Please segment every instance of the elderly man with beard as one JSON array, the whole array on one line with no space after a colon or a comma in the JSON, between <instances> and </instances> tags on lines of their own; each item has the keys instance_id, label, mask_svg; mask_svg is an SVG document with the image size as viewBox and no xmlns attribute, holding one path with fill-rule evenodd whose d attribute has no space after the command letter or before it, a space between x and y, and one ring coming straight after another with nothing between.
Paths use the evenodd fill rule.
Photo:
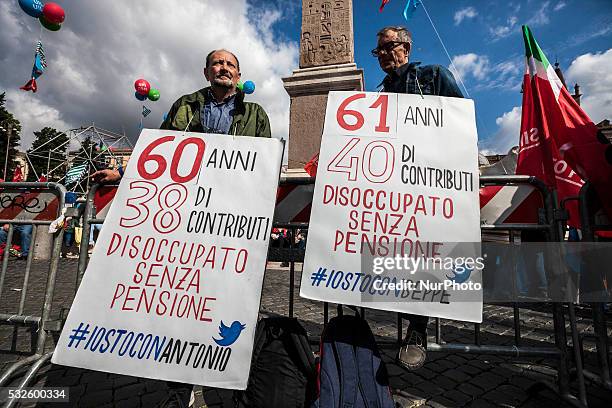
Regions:
<instances>
[{"instance_id":1,"label":"elderly man with beard","mask_svg":"<svg viewBox=\"0 0 612 408\"><path fill-rule=\"evenodd\" d=\"M234 54L226 50L221 49L210 52L206 58L206 63L203 74L212 85L180 98L172 105L166 119L160 127L166 129L197 132L229 134L243 136L270 137L270 127L267 115L261 106L254 103L244 102L244 93L235 87L241 75L238 60Z\"/></svg>"},{"instance_id":2,"label":"elderly man with beard","mask_svg":"<svg viewBox=\"0 0 612 408\"><path fill-rule=\"evenodd\" d=\"M163 129L194 132L226 134L240 136L265 137L271 137L270 124L266 113L260 105L244 101L244 93L236 87L241 75L238 59L233 53L223 49L211 51L207 56L204 71L204 77L210 82L211 86L183 96L174 102L166 118L159 128ZM188 384L167 382L169 391L166 399L157 405L163 408L192 406L194 402L193 387ZM105 183L118 181L123 176L123 168L114 170L108 169L95 172L92 177L95 181Z\"/></svg>"},{"instance_id":3,"label":"elderly man with beard","mask_svg":"<svg viewBox=\"0 0 612 408\"><path fill-rule=\"evenodd\" d=\"M239 61L233 53L224 49L218 49L210 52L207 56L203 73L211 85L195 92L181 97L174 102L166 118L159 128L163 129L194 132L226 134L241 136L264 137L271 137L271 131L268 117L263 108L258 104L244 101L245 94L236 87L241 75ZM122 177L123 169L119 168L115 170L107 169L96 172L92 175L94 181L106 183L118 181Z\"/></svg>"}]
</instances>

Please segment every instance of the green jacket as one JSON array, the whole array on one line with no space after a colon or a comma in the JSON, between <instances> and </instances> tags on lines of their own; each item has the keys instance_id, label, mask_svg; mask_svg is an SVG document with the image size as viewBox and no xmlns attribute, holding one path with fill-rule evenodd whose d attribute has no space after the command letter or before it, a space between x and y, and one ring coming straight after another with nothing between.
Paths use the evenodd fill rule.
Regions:
<instances>
[{"instance_id":1,"label":"green jacket","mask_svg":"<svg viewBox=\"0 0 612 408\"><path fill-rule=\"evenodd\" d=\"M207 88L203 88L191 94L185 95L178 99L172 106L166 118L159 129L163 129L196 132L204 132L201 120L201 113L203 104L205 104L210 94ZM263 108L259 104L244 101L245 94L241 91L237 90L233 120L228 134L242 136L267 137L271 137L271 131L268 117Z\"/></svg>"}]
</instances>

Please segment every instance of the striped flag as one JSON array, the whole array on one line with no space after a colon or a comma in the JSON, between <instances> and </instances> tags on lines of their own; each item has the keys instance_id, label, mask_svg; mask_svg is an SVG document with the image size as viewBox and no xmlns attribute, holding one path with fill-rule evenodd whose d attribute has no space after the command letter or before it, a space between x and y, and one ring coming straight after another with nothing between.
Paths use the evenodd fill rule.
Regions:
<instances>
[{"instance_id":1,"label":"striped flag","mask_svg":"<svg viewBox=\"0 0 612 408\"><path fill-rule=\"evenodd\" d=\"M34 62L30 78L26 84L19 88L25 91L31 91L35 93L37 90L37 86L36 79L40 77L44 72L47 67L47 64L45 56L42 42L39 40L36 45Z\"/></svg>"},{"instance_id":2,"label":"striped flag","mask_svg":"<svg viewBox=\"0 0 612 408\"><path fill-rule=\"evenodd\" d=\"M44 69L47 68L47 64L44 52L43 45L41 41L38 41L37 44L35 53L39 58L41 67Z\"/></svg>"},{"instance_id":3,"label":"striped flag","mask_svg":"<svg viewBox=\"0 0 612 408\"><path fill-rule=\"evenodd\" d=\"M523 26L523 35L526 53L526 67L523 83L523 96L520 144L516 173L535 176L545 181L548 186L557 190L559 200L578 195L584 179L590 181L595 187L601 201L608 214L612 216L612 195L609 182L612 177L612 148L603 137L598 137L598 129L566 89L536 41L531 31L527 26ZM579 228L580 224L577 202L567 202L570 217L568 224Z\"/></svg>"},{"instance_id":4,"label":"striped flag","mask_svg":"<svg viewBox=\"0 0 612 408\"><path fill-rule=\"evenodd\" d=\"M143 117L145 117L146 118L152 111L145 106L143 105L142 113Z\"/></svg>"},{"instance_id":5,"label":"striped flag","mask_svg":"<svg viewBox=\"0 0 612 408\"><path fill-rule=\"evenodd\" d=\"M66 174L65 181L66 185L77 182L81 179L83 175L87 170L88 166L87 162L71 167Z\"/></svg>"}]
</instances>

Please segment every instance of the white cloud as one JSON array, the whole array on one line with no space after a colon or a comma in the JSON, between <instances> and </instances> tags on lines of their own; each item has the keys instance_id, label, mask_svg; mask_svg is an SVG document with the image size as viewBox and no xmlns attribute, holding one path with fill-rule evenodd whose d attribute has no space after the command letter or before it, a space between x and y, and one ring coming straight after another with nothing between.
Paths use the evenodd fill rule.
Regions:
<instances>
[{"instance_id":1,"label":"white cloud","mask_svg":"<svg viewBox=\"0 0 612 408\"><path fill-rule=\"evenodd\" d=\"M130 2L111 0L100 2L84 2L76 0L64 0L62 5L68 12L61 31L53 33L44 30L43 39L49 68L37 81L39 90L35 95L17 89L25 83L31 70L34 46L39 32L39 23L21 11L16 2L0 2L0 92L7 90L7 106L23 124L22 146L27 149L33 138L32 132L50 124L62 130L92 123L119 133L124 126L129 135L135 136L142 103L134 98L133 81L142 76L161 92L161 99L157 103L145 102L154 112L145 119L145 127L158 127L164 114L176 98L208 85L201 72L205 55L214 48L229 48L239 57L243 79L255 81L256 91L246 99L260 103L269 115L274 137L288 136L289 98L283 88L281 78L289 75L297 65L298 43L276 38L272 28L281 21L286 10L273 4L252 11L245 0L225 0L222 4L198 0Z\"/></svg>"},{"instance_id":2,"label":"white cloud","mask_svg":"<svg viewBox=\"0 0 612 408\"><path fill-rule=\"evenodd\" d=\"M554 8L554 11L558 11L562 9L566 6L566 3L563 1L561 1L557 3Z\"/></svg>"},{"instance_id":3,"label":"white cloud","mask_svg":"<svg viewBox=\"0 0 612 408\"><path fill-rule=\"evenodd\" d=\"M518 145L519 141L519 137L521 117L521 112L522 110L520 106L516 106L510 111L505 113L496 119L496 123L498 127L497 131L490 137L481 141L479 144L479 149L484 155L497 154L506 154L514 146Z\"/></svg>"},{"instance_id":4,"label":"white cloud","mask_svg":"<svg viewBox=\"0 0 612 408\"><path fill-rule=\"evenodd\" d=\"M454 56L452 60L453 64L449 65L448 67L459 82L459 77L465 84L469 79L473 79L471 87L474 90L486 90L497 89L516 92L519 90L522 80L521 70L522 66L518 61L520 59L518 55L512 55L507 60L496 63L492 63L488 56L471 53Z\"/></svg>"},{"instance_id":5,"label":"white cloud","mask_svg":"<svg viewBox=\"0 0 612 408\"><path fill-rule=\"evenodd\" d=\"M577 82L580 86L580 92L584 95L581 100L581 106L594 122L596 123L604 119L612 119L612 72L610 68L612 65L612 49L608 49L607 51L593 54L589 53L580 56L575 59L565 73L565 77L569 88L573 91L573 85Z\"/></svg>"},{"instance_id":6,"label":"white cloud","mask_svg":"<svg viewBox=\"0 0 612 408\"><path fill-rule=\"evenodd\" d=\"M472 18L476 17L478 13L477 12L473 7L466 7L455 12L454 17L454 19L455 25L459 25L464 19L468 18Z\"/></svg>"},{"instance_id":7,"label":"white cloud","mask_svg":"<svg viewBox=\"0 0 612 408\"><path fill-rule=\"evenodd\" d=\"M494 40L497 40L506 37L512 33L515 27L518 20L517 16L511 16L506 20L506 25L502 25L494 27L488 28Z\"/></svg>"},{"instance_id":8,"label":"white cloud","mask_svg":"<svg viewBox=\"0 0 612 408\"><path fill-rule=\"evenodd\" d=\"M34 139L32 133L41 129L42 127L47 126L62 130L66 130L71 126L61 119L62 116L59 110L41 102L31 94L18 90L8 90L6 93L7 109L14 113L18 111L21 112L17 116L22 126L21 137L22 146L26 135L32 135L29 139L30 141ZM40 124L40 126L33 126L33 124Z\"/></svg>"},{"instance_id":9,"label":"white cloud","mask_svg":"<svg viewBox=\"0 0 612 408\"><path fill-rule=\"evenodd\" d=\"M483 55L479 55L474 53L469 53L467 54L458 55L453 57L451 66L449 68L457 78L457 76L465 80L469 75L478 80L484 80L489 72L490 70L490 63L488 57Z\"/></svg>"},{"instance_id":10,"label":"white cloud","mask_svg":"<svg viewBox=\"0 0 612 408\"><path fill-rule=\"evenodd\" d=\"M549 7L550 1L545 1L541 6L535 13L527 22L527 25L532 26L538 26L545 25L549 23L549 15L550 11Z\"/></svg>"},{"instance_id":11,"label":"white cloud","mask_svg":"<svg viewBox=\"0 0 612 408\"><path fill-rule=\"evenodd\" d=\"M594 27L589 27L581 33L574 33L568 42L564 43L565 46L570 47L577 46L583 44L583 43L595 38L607 35L612 31L612 26L605 24L597 25Z\"/></svg>"},{"instance_id":12,"label":"white cloud","mask_svg":"<svg viewBox=\"0 0 612 408\"><path fill-rule=\"evenodd\" d=\"M490 68L487 82L485 81L478 84L477 89L486 89L484 90L499 89L517 92L520 88L522 81L522 70L523 66L517 61L521 58L513 56L507 60L496 64Z\"/></svg>"},{"instance_id":13,"label":"white cloud","mask_svg":"<svg viewBox=\"0 0 612 408\"><path fill-rule=\"evenodd\" d=\"M499 63L496 67L497 71L498 69L501 74L513 74L517 72L518 70L518 66L516 62L512 61L504 61L506 62Z\"/></svg>"}]
</instances>

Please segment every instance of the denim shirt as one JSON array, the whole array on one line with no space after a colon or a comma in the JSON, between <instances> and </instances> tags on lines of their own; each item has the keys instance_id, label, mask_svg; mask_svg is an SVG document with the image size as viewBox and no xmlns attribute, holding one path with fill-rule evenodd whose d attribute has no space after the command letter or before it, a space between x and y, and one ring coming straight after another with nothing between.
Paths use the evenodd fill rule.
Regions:
<instances>
[{"instance_id":1,"label":"denim shirt","mask_svg":"<svg viewBox=\"0 0 612 408\"><path fill-rule=\"evenodd\" d=\"M381 84L385 92L416 94L456 97L464 98L451 72L443 66L437 65L428 65L420 67L420 62L415 62L402 65L389 75L387 75Z\"/></svg>"},{"instance_id":2,"label":"denim shirt","mask_svg":"<svg viewBox=\"0 0 612 408\"><path fill-rule=\"evenodd\" d=\"M202 111L200 116L205 133L209 133L228 134L232 123L235 107L235 94L218 103L210 91L208 96L207 94L206 102L202 107Z\"/></svg>"}]
</instances>

